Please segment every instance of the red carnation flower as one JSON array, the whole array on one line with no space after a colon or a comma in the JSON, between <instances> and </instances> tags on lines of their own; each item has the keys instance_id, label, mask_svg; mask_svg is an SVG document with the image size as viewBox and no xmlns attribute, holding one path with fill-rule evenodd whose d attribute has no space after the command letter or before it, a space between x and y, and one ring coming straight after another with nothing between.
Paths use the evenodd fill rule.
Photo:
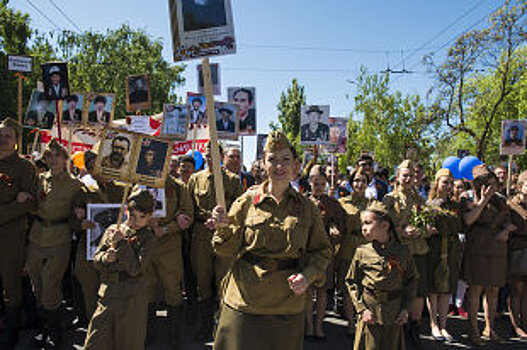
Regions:
<instances>
[{"instance_id":1,"label":"red carnation flower","mask_svg":"<svg viewBox=\"0 0 527 350\"><path fill-rule=\"evenodd\" d=\"M254 197L253 204L256 205L260 202L260 194L258 194Z\"/></svg>"}]
</instances>

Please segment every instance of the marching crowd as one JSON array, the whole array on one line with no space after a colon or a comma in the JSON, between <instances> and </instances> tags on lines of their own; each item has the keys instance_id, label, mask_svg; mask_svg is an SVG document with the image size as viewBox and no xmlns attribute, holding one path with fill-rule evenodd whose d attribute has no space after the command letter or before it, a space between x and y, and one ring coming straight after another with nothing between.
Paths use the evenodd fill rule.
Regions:
<instances>
[{"instance_id":1,"label":"marching crowd","mask_svg":"<svg viewBox=\"0 0 527 350\"><path fill-rule=\"evenodd\" d=\"M27 159L15 150L22 131L16 123L6 118L0 125L0 260L3 295L0 329L0 349L14 349L24 328L34 329L32 342L36 348L59 348L66 328L76 320L87 327L85 349L144 349L153 339L159 325L157 313L165 310L171 348L182 348L180 334L184 322L193 329L196 341L214 341L214 349L301 349L306 339L325 339L323 319L328 306L338 300L338 311L348 321L347 334L355 338L354 349L388 349L423 348L420 337L423 313L427 314L432 337L439 342L453 342L448 325L448 313L468 319L466 331L473 345L504 341L493 325L498 307L507 310L516 335L527 339L527 171L517 173L506 192L507 168L476 165L471 184L453 177L448 169L441 169L428 182L421 166L410 159L402 161L392 177L366 154L357 159L349 174L340 174L334 165L323 166L310 163L302 170L298 155L286 136L278 130L269 134L262 159L254 162L249 173L243 170L239 148L220 149L226 209L216 205L210 147L203 151L207 166L196 171L193 156L174 157L165 183L166 215L158 219L152 216L156 203L149 191L134 186L126 197L127 215L121 224L111 217L92 260L86 260L87 234L97 224L87 219L87 203L120 203L128 191L124 184L94 174L95 150L84 152L84 169L74 168L67 151L55 140L50 141L39 159ZM481 297L486 322L481 332L477 320Z\"/></svg>"}]
</instances>

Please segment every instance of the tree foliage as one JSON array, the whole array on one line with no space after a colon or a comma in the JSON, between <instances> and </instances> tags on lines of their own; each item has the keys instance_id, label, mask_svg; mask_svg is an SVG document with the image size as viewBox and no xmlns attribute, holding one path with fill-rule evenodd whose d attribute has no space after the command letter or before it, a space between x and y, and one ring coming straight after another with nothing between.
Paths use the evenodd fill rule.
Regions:
<instances>
[{"instance_id":1,"label":"tree foliage","mask_svg":"<svg viewBox=\"0 0 527 350\"><path fill-rule=\"evenodd\" d=\"M277 107L279 112L278 119L279 125L273 122L270 125L272 130L281 129L286 133L296 149L301 155L300 135L301 106L305 104L306 98L304 90L305 90L304 86L300 85L296 79L293 79L291 84L286 91L282 93Z\"/></svg>"}]
</instances>

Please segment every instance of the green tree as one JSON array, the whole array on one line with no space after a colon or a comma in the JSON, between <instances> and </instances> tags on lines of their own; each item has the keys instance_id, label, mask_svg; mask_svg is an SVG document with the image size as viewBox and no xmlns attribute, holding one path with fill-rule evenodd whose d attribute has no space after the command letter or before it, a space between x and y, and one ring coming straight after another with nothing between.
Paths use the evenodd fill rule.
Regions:
<instances>
[{"instance_id":1,"label":"green tree","mask_svg":"<svg viewBox=\"0 0 527 350\"><path fill-rule=\"evenodd\" d=\"M300 137L299 132L300 128L301 106L305 104L306 99L304 86L300 85L296 79L293 79L291 84L286 91L282 93L277 107L279 112L278 119L279 125L273 122L269 125L273 130L282 129L289 137L297 151L301 154Z\"/></svg>"},{"instance_id":2,"label":"green tree","mask_svg":"<svg viewBox=\"0 0 527 350\"><path fill-rule=\"evenodd\" d=\"M399 91L391 92L389 88L389 75L371 74L363 67L355 82L357 89L355 97L355 118L351 117L348 126L348 150L341 167L354 164L355 160L365 151L374 152L376 161L382 166L392 169L405 158L409 157L422 162L429 159L434 151L433 142L439 131L439 121L430 116L418 95L404 95ZM424 166L428 168L432 165L425 161Z\"/></svg>"},{"instance_id":3,"label":"green tree","mask_svg":"<svg viewBox=\"0 0 527 350\"><path fill-rule=\"evenodd\" d=\"M438 92L438 99L433 109L436 116L442 118L447 126L457 135L470 144L480 159L484 160L488 153L493 134L496 130L496 121L502 107L508 96L514 92L522 81L525 63L516 63L517 52L524 45L527 38L525 14L527 10L527 3L523 1L512 2L507 0L504 5L491 16L489 28L468 32L459 37L449 50L444 63L437 65L431 56L425 57L425 61L433 70L436 76L437 83L435 87ZM492 77L481 78L481 71L492 70Z\"/></svg>"}]
</instances>

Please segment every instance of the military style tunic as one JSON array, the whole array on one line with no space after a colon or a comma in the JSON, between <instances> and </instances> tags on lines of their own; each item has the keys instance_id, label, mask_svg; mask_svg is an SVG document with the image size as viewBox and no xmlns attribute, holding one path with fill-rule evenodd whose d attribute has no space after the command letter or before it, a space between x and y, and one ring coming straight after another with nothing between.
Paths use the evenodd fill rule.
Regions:
<instances>
[{"instance_id":1,"label":"military style tunic","mask_svg":"<svg viewBox=\"0 0 527 350\"><path fill-rule=\"evenodd\" d=\"M459 241L458 234L463 231L462 216L460 204L451 200L442 201L437 199L426 203L433 208L438 208L434 224L439 234L428 237L428 244L430 248L428 265L429 267L430 285L428 289L432 293L444 293L453 294L456 292L460 266L461 254L461 242ZM442 243L444 239L446 243L446 255L443 259L448 267L448 274L439 276L436 270L442 262ZM449 287L445 290L441 290L442 288L437 287L442 285Z\"/></svg>"},{"instance_id":2,"label":"military style tunic","mask_svg":"<svg viewBox=\"0 0 527 350\"><path fill-rule=\"evenodd\" d=\"M527 274L527 205L521 201L520 195L516 195L508 201L508 203L510 210L512 223L518 228L512 232L509 238L509 254L510 258L509 271L509 276L514 279L526 280Z\"/></svg>"},{"instance_id":3,"label":"military style tunic","mask_svg":"<svg viewBox=\"0 0 527 350\"><path fill-rule=\"evenodd\" d=\"M57 310L62 300L62 278L69 264L71 242L72 238L71 230L73 223L72 210L75 198L82 195L82 183L66 171L55 176L49 171L39 175L38 190L37 194L38 202L37 218L32 225L29 235L29 242L27 265L33 286L37 304L47 310Z\"/></svg>"},{"instance_id":4,"label":"military style tunic","mask_svg":"<svg viewBox=\"0 0 527 350\"><path fill-rule=\"evenodd\" d=\"M18 307L22 302L22 286L21 275L24 263L25 255L27 220L27 213L36 210L37 179L35 169L31 163L15 153L0 160L0 276L4 290L3 297L7 307ZM22 203L17 203L17 195L21 192L25 192L34 197Z\"/></svg>"},{"instance_id":5,"label":"military style tunic","mask_svg":"<svg viewBox=\"0 0 527 350\"><path fill-rule=\"evenodd\" d=\"M366 310L370 310L374 314L376 323L372 325L365 324L359 319L355 338L354 349L405 349L405 345L402 327L393 323L401 311L409 308L410 304L416 293L417 283L417 271L412 257L407 247L402 245L392 238L388 243L382 244L376 241L359 246L356 251L348 274L347 281L350 295L358 314Z\"/></svg>"},{"instance_id":6,"label":"military style tunic","mask_svg":"<svg viewBox=\"0 0 527 350\"><path fill-rule=\"evenodd\" d=\"M330 241L332 249L331 259L326 272L326 276L325 289L334 288L335 276L335 256L337 245L341 237L345 234L346 228L346 214L339 201L334 198L327 195L323 195L317 198L311 194L310 198L318 208L321 214L325 230L328 234L328 238ZM329 236L329 231L331 227L335 227L339 230L340 236L336 238Z\"/></svg>"},{"instance_id":7,"label":"military style tunic","mask_svg":"<svg viewBox=\"0 0 527 350\"><path fill-rule=\"evenodd\" d=\"M213 246L218 255L235 258L231 272L228 277L224 300L225 306L221 316L215 343L215 349L297 349L301 348L303 336L303 316L308 293L298 296L289 288L288 277L295 273L302 273L310 283L322 284L326 268L330 258L331 250L319 211L313 203L290 186L284 194L284 198L278 204L266 191L269 181L255 186L239 198L232 206L228 216L231 224L216 231L213 237Z\"/></svg>"},{"instance_id":8,"label":"military style tunic","mask_svg":"<svg viewBox=\"0 0 527 350\"><path fill-rule=\"evenodd\" d=\"M423 234L413 238L408 238L403 236L404 229L409 225L412 215L412 210L421 210L425 204L425 200L414 190L405 191L397 190L386 195L383 199L383 203L390 212L391 217L396 229L396 233L401 243L408 246L409 251L412 255L419 274L417 294L418 297L426 297L428 294L428 287L430 284L428 271L429 271L427 255L429 251L429 247L427 243L428 234Z\"/></svg>"},{"instance_id":9,"label":"military style tunic","mask_svg":"<svg viewBox=\"0 0 527 350\"><path fill-rule=\"evenodd\" d=\"M461 271L462 277L469 285L488 286L494 286L499 287L505 285L507 274L507 242L501 242L496 240L496 236L501 232L507 223L511 222L509 209L504 197L498 194L495 194L476 220L467 230L467 241L465 247ZM463 208L468 204L465 202Z\"/></svg>"},{"instance_id":10,"label":"military style tunic","mask_svg":"<svg viewBox=\"0 0 527 350\"><path fill-rule=\"evenodd\" d=\"M220 284L230 265L231 259L216 257L213 250L211 242L213 231L209 230L204 224L212 215L212 211L217 204L215 196L215 190L212 172L208 168L192 175L189 180L188 188L192 198L194 206L194 223L192 235L191 252L192 267L196 274L198 290L198 294L202 301L214 298L213 287L214 283L218 289ZM226 205L228 210L230 206L242 193L240 182L238 176L222 169Z\"/></svg>"},{"instance_id":11,"label":"military style tunic","mask_svg":"<svg viewBox=\"0 0 527 350\"><path fill-rule=\"evenodd\" d=\"M143 350L146 334L148 298L147 293L148 288L147 283L146 269L150 261L155 245L155 237L151 228L147 227L135 230L122 223L120 228L126 237L116 245L116 262L104 263L103 258L111 245L109 234L110 230L115 229L116 225L110 226L106 231L94 256L94 265L100 272L101 283L98 292L99 298L97 308L90 322L85 343L85 349L108 350L118 349Z\"/></svg>"},{"instance_id":12,"label":"military style tunic","mask_svg":"<svg viewBox=\"0 0 527 350\"><path fill-rule=\"evenodd\" d=\"M165 185L166 207L166 216L159 219L159 225L163 228L164 232L163 236L158 237L156 246L154 250L150 265L148 266L147 273L150 287L149 294L150 303L155 301L155 282L160 279L164 289L164 300L168 305L175 306L180 305L182 301L181 288L181 283L183 276L182 239L182 231L177 222L177 216L184 213L192 219L194 214L193 202L185 185L182 181L176 179L168 175Z\"/></svg>"}]
</instances>

